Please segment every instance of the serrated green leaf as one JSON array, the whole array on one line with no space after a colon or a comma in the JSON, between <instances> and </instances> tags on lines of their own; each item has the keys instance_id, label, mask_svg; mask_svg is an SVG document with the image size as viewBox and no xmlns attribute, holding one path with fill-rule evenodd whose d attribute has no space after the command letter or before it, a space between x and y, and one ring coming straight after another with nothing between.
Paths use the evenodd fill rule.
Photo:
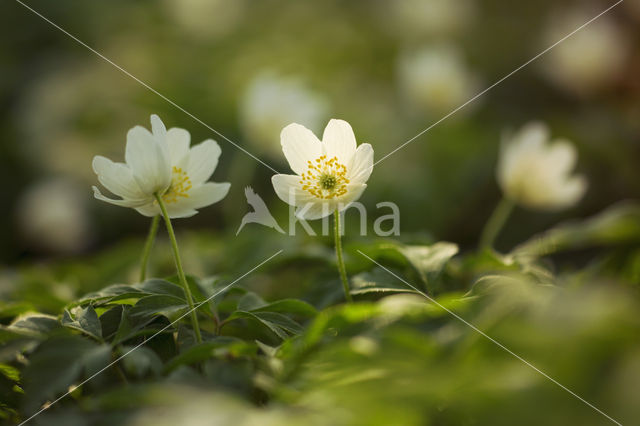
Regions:
<instances>
[{"instance_id":1,"label":"serrated green leaf","mask_svg":"<svg viewBox=\"0 0 640 426\"><path fill-rule=\"evenodd\" d=\"M150 317L158 315L163 315L171 320L178 317L188 309L188 306L184 300L173 296L163 295L152 295L141 298L130 310L129 315L133 318L141 318Z\"/></svg>"},{"instance_id":2,"label":"serrated green leaf","mask_svg":"<svg viewBox=\"0 0 640 426\"><path fill-rule=\"evenodd\" d=\"M351 282L351 293L355 295L373 293L388 293L411 292L416 293L416 291L410 288L392 275L387 271L379 267L376 267L370 271L363 272L352 277Z\"/></svg>"},{"instance_id":3,"label":"serrated green leaf","mask_svg":"<svg viewBox=\"0 0 640 426\"><path fill-rule=\"evenodd\" d=\"M24 336L35 337L44 337L54 329L60 327L60 323L56 317L49 315L33 313L34 314L25 314L15 319L6 329L10 331Z\"/></svg>"},{"instance_id":4,"label":"serrated green leaf","mask_svg":"<svg viewBox=\"0 0 640 426\"><path fill-rule=\"evenodd\" d=\"M77 330L94 338L99 341L102 341L102 326L97 314L92 306L88 305L86 308L78 307L74 308L70 311L65 309L61 321L62 325L69 328Z\"/></svg>"},{"instance_id":5,"label":"serrated green leaf","mask_svg":"<svg viewBox=\"0 0 640 426\"><path fill-rule=\"evenodd\" d=\"M251 312L274 312L297 315L305 317L312 317L317 314L317 310L310 304L301 300L295 299L282 299L251 310Z\"/></svg>"}]
</instances>

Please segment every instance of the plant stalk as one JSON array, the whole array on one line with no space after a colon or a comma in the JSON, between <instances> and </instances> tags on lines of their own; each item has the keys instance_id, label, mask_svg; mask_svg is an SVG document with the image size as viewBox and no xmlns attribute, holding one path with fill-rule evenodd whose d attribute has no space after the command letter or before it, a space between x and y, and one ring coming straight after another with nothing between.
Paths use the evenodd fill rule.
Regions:
<instances>
[{"instance_id":1,"label":"plant stalk","mask_svg":"<svg viewBox=\"0 0 640 426\"><path fill-rule=\"evenodd\" d=\"M145 282L148 263L149 258L151 250L153 246L157 232L159 224L160 216L158 215L153 217L151 223L148 235L145 244L143 251L143 255L141 260L140 275L140 282Z\"/></svg>"},{"instance_id":2,"label":"plant stalk","mask_svg":"<svg viewBox=\"0 0 640 426\"><path fill-rule=\"evenodd\" d=\"M509 198L502 198L496 207L486 224L483 230L480 241L480 248L492 248L496 238L508 219L515 205Z\"/></svg>"},{"instance_id":3,"label":"plant stalk","mask_svg":"<svg viewBox=\"0 0 640 426\"><path fill-rule=\"evenodd\" d=\"M162 198L157 194L154 195L161 210L170 239L175 261L177 271L180 282L183 287L190 311L192 326L194 328L197 344L202 342L201 332L199 326L197 315L192 296L183 268L175 235L171 222Z\"/></svg>"},{"instance_id":4,"label":"plant stalk","mask_svg":"<svg viewBox=\"0 0 640 426\"><path fill-rule=\"evenodd\" d=\"M350 289L343 257L341 238L340 227L340 214L336 208L334 215L334 234L335 246L337 261L338 268L340 275L345 295L346 300L349 304L353 301L352 297L350 293Z\"/></svg>"}]
</instances>

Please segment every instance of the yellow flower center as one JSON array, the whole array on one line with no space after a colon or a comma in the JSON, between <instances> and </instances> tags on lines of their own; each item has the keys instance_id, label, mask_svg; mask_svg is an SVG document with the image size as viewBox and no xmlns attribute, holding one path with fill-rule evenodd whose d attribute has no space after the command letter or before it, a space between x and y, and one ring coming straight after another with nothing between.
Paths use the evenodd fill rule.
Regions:
<instances>
[{"instance_id":1,"label":"yellow flower center","mask_svg":"<svg viewBox=\"0 0 640 426\"><path fill-rule=\"evenodd\" d=\"M308 168L306 172L302 174L300 182L303 190L305 190L315 197L323 199L329 199L341 196L346 194L349 181L346 177L346 166L338 162L337 156L327 160L326 154L313 161L308 161Z\"/></svg>"},{"instance_id":2,"label":"yellow flower center","mask_svg":"<svg viewBox=\"0 0 640 426\"><path fill-rule=\"evenodd\" d=\"M192 187L191 181L187 174L180 167L173 166L172 171L172 180L170 185L166 192L162 196L163 201L167 203L174 203L178 201L179 197L189 198L188 192Z\"/></svg>"}]
</instances>

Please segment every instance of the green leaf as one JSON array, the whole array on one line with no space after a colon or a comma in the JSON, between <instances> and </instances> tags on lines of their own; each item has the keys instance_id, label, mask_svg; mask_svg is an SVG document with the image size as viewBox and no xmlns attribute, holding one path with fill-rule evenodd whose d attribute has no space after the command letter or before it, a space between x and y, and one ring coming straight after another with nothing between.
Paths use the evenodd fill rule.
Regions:
<instances>
[{"instance_id":1,"label":"green leaf","mask_svg":"<svg viewBox=\"0 0 640 426\"><path fill-rule=\"evenodd\" d=\"M373 293L396 293L403 292L418 293L406 285L392 275L387 271L379 267L375 267L373 270L357 274L351 278L351 293L354 295L359 295Z\"/></svg>"},{"instance_id":2,"label":"green leaf","mask_svg":"<svg viewBox=\"0 0 640 426\"><path fill-rule=\"evenodd\" d=\"M235 311L226 321L230 321L241 318L253 320L263 325L280 338L284 340L291 335L296 335L301 333L303 329L300 325L285 315L275 312L259 312Z\"/></svg>"},{"instance_id":3,"label":"green leaf","mask_svg":"<svg viewBox=\"0 0 640 426\"><path fill-rule=\"evenodd\" d=\"M28 365L25 369L23 375L29 411L38 407L47 400L52 400L57 396L66 392L72 384L77 384L83 376L88 377L97 372L108 364L111 349L109 345L99 345L81 336L63 336L50 339L41 344L31 357Z\"/></svg>"},{"instance_id":4,"label":"green leaf","mask_svg":"<svg viewBox=\"0 0 640 426\"><path fill-rule=\"evenodd\" d=\"M530 261L543 256L566 250L573 250L599 246L609 246L627 244L637 244L640 240L640 204L633 202L623 202L612 206L600 213L586 220L569 222L558 226L548 231L534 237L514 249L511 254L516 258L522 261Z\"/></svg>"},{"instance_id":5,"label":"green leaf","mask_svg":"<svg viewBox=\"0 0 640 426\"><path fill-rule=\"evenodd\" d=\"M396 250L401 253L418 272L424 283L428 284L430 274L436 274L440 272L445 264L454 256L459 252L457 244L446 242L439 242L432 245L397 245Z\"/></svg>"},{"instance_id":6,"label":"green leaf","mask_svg":"<svg viewBox=\"0 0 640 426\"><path fill-rule=\"evenodd\" d=\"M252 311L263 307L268 304L259 296L255 293L251 292L248 292L242 296L238 301L237 310L242 311Z\"/></svg>"},{"instance_id":7,"label":"green leaf","mask_svg":"<svg viewBox=\"0 0 640 426\"><path fill-rule=\"evenodd\" d=\"M295 299L282 299L262 306L249 311L254 312L275 312L287 314L298 315L304 317L312 317L317 314L317 310L310 304L301 300Z\"/></svg>"},{"instance_id":8,"label":"green leaf","mask_svg":"<svg viewBox=\"0 0 640 426\"><path fill-rule=\"evenodd\" d=\"M252 344L233 337L221 336L200 344L194 345L190 347L183 352L167 362L164 368L165 373L170 372L180 366L198 363L217 355L221 349L227 349L225 352L234 356L249 355L256 353L256 346Z\"/></svg>"},{"instance_id":9,"label":"green leaf","mask_svg":"<svg viewBox=\"0 0 640 426\"><path fill-rule=\"evenodd\" d=\"M63 326L80 331L94 338L99 341L102 341L102 325L94 309L90 304L85 308L77 307L72 309L71 311L67 310L64 311L61 322Z\"/></svg>"},{"instance_id":10,"label":"green leaf","mask_svg":"<svg viewBox=\"0 0 640 426\"><path fill-rule=\"evenodd\" d=\"M53 316L42 314L32 313L34 314L27 314L19 317L12 322L7 328L7 330L11 331L24 336L35 337L44 337L54 329L60 327L60 324L57 318Z\"/></svg>"},{"instance_id":11,"label":"green leaf","mask_svg":"<svg viewBox=\"0 0 640 426\"><path fill-rule=\"evenodd\" d=\"M142 378L149 374L153 374L155 376L160 376L162 369L162 361L154 351L144 346L135 347L123 346L121 351L121 355L126 354L121 361L127 373L137 378Z\"/></svg>"},{"instance_id":12,"label":"green leaf","mask_svg":"<svg viewBox=\"0 0 640 426\"><path fill-rule=\"evenodd\" d=\"M88 294L68 306L72 307L89 303L96 305L107 304L129 299L139 299L147 296L156 295L165 295L185 300L184 291L180 286L165 280L157 279L151 279L142 283L134 285L128 285L118 284L109 286L100 291Z\"/></svg>"},{"instance_id":13,"label":"green leaf","mask_svg":"<svg viewBox=\"0 0 640 426\"><path fill-rule=\"evenodd\" d=\"M174 296L164 295L152 295L141 298L130 310L129 315L133 318L144 318L162 315L166 317L171 321L176 319L188 309L188 306L184 299L178 298Z\"/></svg>"}]
</instances>

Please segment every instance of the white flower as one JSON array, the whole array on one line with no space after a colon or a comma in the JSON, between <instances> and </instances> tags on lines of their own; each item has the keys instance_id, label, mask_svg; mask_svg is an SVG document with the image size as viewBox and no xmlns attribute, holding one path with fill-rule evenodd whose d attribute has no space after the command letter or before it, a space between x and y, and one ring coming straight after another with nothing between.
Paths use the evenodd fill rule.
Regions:
<instances>
[{"instance_id":1,"label":"white flower","mask_svg":"<svg viewBox=\"0 0 640 426\"><path fill-rule=\"evenodd\" d=\"M453 46L448 44L441 44L422 48L415 51L406 52L399 57L398 64L398 77L400 88L405 98L411 103L429 113L442 114L449 112L470 99L477 91L479 84L479 79L466 65L461 52Z\"/></svg>"},{"instance_id":2,"label":"white flower","mask_svg":"<svg viewBox=\"0 0 640 426\"><path fill-rule=\"evenodd\" d=\"M542 123L530 123L508 140L503 141L500 158L497 170L497 179L506 197L517 203L529 208L545 210L556 210L572 206L582 197L586 190L587 184L586 179L582 176L571 174L576 162L577 156L575 148L568 140L556 140L549 144L549 129Z\"/></svg>"},{"instance_id":3,"label":"white flower","mask_svg":"<svg viewBox=\"0 0 640 426\"><path fill-rule=\"evenodd\" d=\"M217 143L210 139L190 148L190 133L184 129L174 128L167 130L158 116L151 115L152 133L139 125L128 131L125 158L126 163L116 163L102 156L95 156L93 160L93 168L101 184L122 199L110 199L101 194L97 187L93 187L95 198L120 206L134 208L141 214L151 217L161 213L155 197L156 193L161 195L170 218L189 217L195 215L198 209L214 203L225 197L230 187L229 183L206 182L215 170L221 151Z\"/></svg>"},{"instance_id":4,"label":"white flower","mask_svg":"<svg viewBox=\"0 0 640 426\"><path fill-rule=\"evenodd\" d=\"M50 178L38 182L26 190L16 204L16 215L21 232L31 247L57 253L77 253L86 247L92 238L92 224L86 203L85 190L82 186L67 178L58 177Z\"/></svg>"},{"instance_id":5,"label":"white flower","mask_svg":"<svg viewBox=\"0 0 640 426\"><path fill-rule=\"evenodd\" d=\"M274 156L280 152L278 137L283 127L292 122L300 123L313 130L319 130L328 117L328 103L325 98L312 91L300 81L294 78L285 78L269 73L261 73L250 83L244 96L240 108L241 124L247 139L261 153Z\"/></svg>"},{"instance_id":6,"label":"white flower","mask_svg":"<svg viewBox=\"0 0 640 426\"><path fill-rule=\"evenodd\" d=\"M552 49L548 54L548 58L540 63L547 76L560 88L582 95L586 95L612 84L624 70L629 53L629 42L619 23L607 16L602 16L592 23L583 31L577 32ZM562 13L556 13L543 33L542 45L548 46L556 42L581 25L589 20L595 13L591 11L577 9Z\"/></svg>"},{"instance_id":7,"label":"white flower","mask_svg":"<svg viewBox=\"0 0 640 426\"><path fill-rule=\"evenodd\" d=\"M281 143L284 154L291 168L297 174L291 175L278 174L272 177L273 186L279 198L289 204L298 207L295 214L300 218L309 220L322 218L338 210L343 210L352 202L358 199L366 187L366 183L373 169L373 147L366 143L358 146L351 126L344 120L331 119L326 127L321 142L310 130L299 124L293 123L284 128L281 133Z\"/></svg>"}]
</instances>

